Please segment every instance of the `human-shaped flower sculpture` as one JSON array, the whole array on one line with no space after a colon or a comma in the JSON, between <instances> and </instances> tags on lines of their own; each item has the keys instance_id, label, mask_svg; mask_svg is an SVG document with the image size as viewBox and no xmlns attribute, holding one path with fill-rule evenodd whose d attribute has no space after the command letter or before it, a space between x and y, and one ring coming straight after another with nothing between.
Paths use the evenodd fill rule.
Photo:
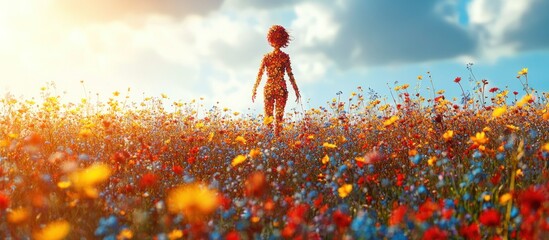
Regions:
<instances>
[{"instance_id":1,"label":"human-shaped flower sculpture","mask_svg":"<svg viewBox=\"0 0 549 240\"><path fill-rule=\"evenodd\" d=\"M273 111L276 110L275 120L276 119L275 135L279 135L282 128L283 117L288 95L284 74L287 73L296 95L296 102L299 102L301 97L293 75L289 55L286 53L280 50L280 48L287 47L290 40L290 37L285 28L279 25L275 25L270 28L267 36L267 40L274 49L270 52L264 55L260 66L259 71L253 90L252 101L255 101L257 88L261 81L265 68L267 71L267 81L264 88L265 118L273 118ZM273 125L271 121L269 121L269 128L272 129Z\"/></svg>"}]
</instances>

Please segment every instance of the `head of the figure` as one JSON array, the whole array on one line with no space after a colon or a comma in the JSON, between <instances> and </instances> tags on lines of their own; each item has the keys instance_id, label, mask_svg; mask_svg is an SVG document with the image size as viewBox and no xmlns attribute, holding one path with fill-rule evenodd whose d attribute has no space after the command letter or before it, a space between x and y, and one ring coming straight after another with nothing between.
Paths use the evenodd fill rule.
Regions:
<instances>
[{"instance_id":1,"label":"head of the figure","mask_svg":"<svg viewBox=\"0 0 549 240\"><path fill-rule=\"evenodd\" d=\"M287 47L289 43L290 39L290 37L285 28L279 25L273 25L269 30L267 37L267 39L271 46L275 48L280 48Z\"/></svg>"}]
</instances>

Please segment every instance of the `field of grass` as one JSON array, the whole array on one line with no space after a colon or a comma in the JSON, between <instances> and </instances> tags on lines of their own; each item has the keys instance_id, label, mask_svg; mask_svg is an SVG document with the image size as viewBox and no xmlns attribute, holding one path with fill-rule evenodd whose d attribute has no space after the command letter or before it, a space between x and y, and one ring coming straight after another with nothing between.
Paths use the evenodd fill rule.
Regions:
<instances>
[{"instance_id":1,"label":"field of grass","mask_svg":"<svg viewBox=\"0 0 549 240\"><path fill-rule=\"evenodd\" d=\"M373 94L365 93L360 87L346 99L339 95L325 107L290 113L279 138L267 129L272 119L254 117L215 107L199 113L196 101L189 103L171 102L167 96L147 98L138 103L129 103L116 91L108 102L91 103L89 98L77 103L64 103L46 87L40 100L23 100L7 96L0 101L0 238L24 239L30 237L41 239L186 239L191 238L224 239L286 238L297 239L338 238L371 239L388 238L392 239L503 238L538 239L549 235L549 107L546 93L539 93L527 87L527 72L518 75L526 84L521 93L498 89L485 89L481 80L470 95L463 94L462 101L445 98L442 91L429 96L417 95L408 85L394 86L388 105Z\"/></svg>"}]
</instances>

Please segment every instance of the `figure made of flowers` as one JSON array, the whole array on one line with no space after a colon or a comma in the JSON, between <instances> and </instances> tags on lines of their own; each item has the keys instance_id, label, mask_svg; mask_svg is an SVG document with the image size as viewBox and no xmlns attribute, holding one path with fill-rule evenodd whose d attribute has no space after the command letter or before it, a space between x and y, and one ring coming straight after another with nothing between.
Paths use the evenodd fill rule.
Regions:
<instances>
[{"instance_id":1,"label":"figure made of flowers","mask_svg":"<svg viewBox=\"0 0 549 240\"><path fill-rule=\"evenodd\" d=\"M281 131L285 106L288 98L288 92L284 77L284 73L287 72L288 76L296 95L296 102L299 102L301 97L293 75L289 55L280 50L280 48L287 47L290 40L290 37L285 28L279 25L274 25L269 30L267 36L267 40L274 49L270 52L264 55L260 66L258 75L253 89L252 102L255 101L257 88L261 81L265 68L267 71L267 81L264 88L264 94L265 116L266 119L273 119L273 112L276 108L275 118L276 122L275 135L279 135ZM268 121L269 128L272 129L273 127L272 121Z\"/></svg>"}]
</instances>

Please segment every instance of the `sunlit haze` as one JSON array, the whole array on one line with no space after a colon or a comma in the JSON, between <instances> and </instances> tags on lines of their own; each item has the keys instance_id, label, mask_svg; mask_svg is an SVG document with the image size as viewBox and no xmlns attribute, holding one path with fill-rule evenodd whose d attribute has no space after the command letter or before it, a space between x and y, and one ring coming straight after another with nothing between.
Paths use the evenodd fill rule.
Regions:
<instances>
[{"instance_id":1,"label":"sunlit haze","mask_svg":"<svg viewBox=\"0 0 549 240\"><path fill-rule=\"evenodd\" d=\"M447 95L458 97L460 93L452 80L458 76L468 79L467 63L473 62L476 77L488 80L491 86L513 90L522 90L515 77L520 68L528 67L532 88L544 91L548 89L549 32L544 28L549 22L549 3L537 0L517 1L459 0L430 1L426 3L363 1L256 1L234 0L177 1L173 0L153 1L121 1L45 0L13 1L1 0L0 8L0 85L4 91L18 97L30 98L39 96L41 87L53 82L56 93L66 101L76 101L91 96L106 99L116 91L128 94L132 100L139 101L145 96L159 96L166 93L170 100L188 102L202 97L205 108L217 104L239 111L262 112L262 95L255 103L251 103L251 91L261 58L270 48L265 38L268 28L275 23L285 26L293 38L285 51L291 55L295 77L302 92L304 108L323 106L340 91L347 96L359 86L370 87L385 97L389 94L387 84L394 87L394 82L416 85L418 76L431 72L435 88L446 90ZM294 102L294 95L291 91L287 109L298 107ZM423 83L422 92L429 85Z\"/></svg>"}]
</instances>

